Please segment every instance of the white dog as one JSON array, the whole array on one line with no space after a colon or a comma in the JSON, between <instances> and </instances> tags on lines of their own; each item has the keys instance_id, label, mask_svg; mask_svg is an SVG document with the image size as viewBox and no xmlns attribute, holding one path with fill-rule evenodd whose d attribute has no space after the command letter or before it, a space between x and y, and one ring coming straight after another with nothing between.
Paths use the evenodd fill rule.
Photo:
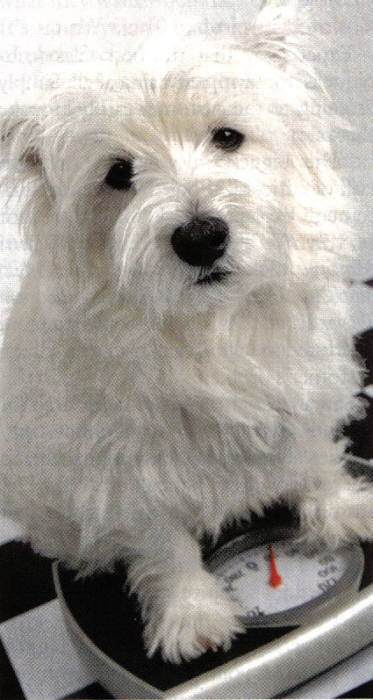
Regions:
<instances>
[{"instance_id":1,"label":"white dog","mask_svg":"<svg viewBox=\"0 0 373 700\"><path fill-rule=\"evenodd\" d=\"M196 41L174 51L162 70L147 71L128 67L102 90L93 87L59 90L33 106L8 109L1 117L2 145L10 180L26 194L22 218L31 253L27 273L8 321L2 357L2 470L4 502L9 512L23 523L26 536L37 550L86 572L107 567L120 558L127 562L130 584L141 602L148 654L160 650L166 660L191 659L208 647L227 646L242 627L238 604L230 600L203 566L198 540L204 531L216 536L227 521L246 517L279 499L298 507L303 535L334 546L347 539L373 535L373 490L344 471L346 441L341 438L341 425L362 410L357 398L361 369L354 355L347 297L346 267L355 252L358 236L343 223L346 201L343 187L331 164L329 135L333 120L327 101L279 13L265 9L236 45Z\"/></svg>"}]
</instances>

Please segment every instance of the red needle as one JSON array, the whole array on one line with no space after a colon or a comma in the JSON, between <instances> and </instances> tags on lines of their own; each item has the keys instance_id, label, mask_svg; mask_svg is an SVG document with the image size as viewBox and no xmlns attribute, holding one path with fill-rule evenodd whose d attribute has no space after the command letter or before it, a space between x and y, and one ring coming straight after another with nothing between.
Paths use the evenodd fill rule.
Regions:
<instances>
[{"instance_id":1,"label":"red needle","mask_svg":"<svg viewBox=\"0 0 373 700\"><path fill-rule=\"evenodd\" d=\"M269 545L270 559L270 576L269 583L274 587L278 587L282 582L282 578L277 569L275 557L273 550L272 545Z\"/></svg>"}]
</instances>

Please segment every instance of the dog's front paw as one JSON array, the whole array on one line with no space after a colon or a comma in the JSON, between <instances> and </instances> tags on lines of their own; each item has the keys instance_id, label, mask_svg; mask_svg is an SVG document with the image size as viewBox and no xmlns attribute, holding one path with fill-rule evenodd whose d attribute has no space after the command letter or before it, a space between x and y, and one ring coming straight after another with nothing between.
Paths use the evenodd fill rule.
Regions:
<instances>
[{"instance_id":1,"label":"dog's front paw","mask_svg":"<svg viewBox=\"0 0 373 700\"><path fill-rule=\"evenodd\" d=\"M239 604L229 599L221 589L214 576L203 570L194 577L188 578L184 575L179 578L174 576L167 586L167 592L155 601L150 611L150 618L146 625L144 635L148 656L152 656L157 650L161 651L164 660L178 663L182 660L189 660L210 649L216 652L219 646L227 650L236 634L243 632L245 628L240 617L243 613Z\"/></svg>"}]
</instances>

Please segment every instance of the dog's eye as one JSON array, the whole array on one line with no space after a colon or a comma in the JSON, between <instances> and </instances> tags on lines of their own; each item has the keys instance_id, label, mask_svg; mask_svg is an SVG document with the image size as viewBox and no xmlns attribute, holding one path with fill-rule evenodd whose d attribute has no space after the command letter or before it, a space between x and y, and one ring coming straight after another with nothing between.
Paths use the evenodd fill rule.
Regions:
<instances>
[{"instance_id":1,"label":"dog's eye","mask_svg":"<svg viewBox=\"0 0 373 700\"><path fill-rule=\"evenodd\" d=\"M226 127L221 128L213 130L212 142L219 148L226 151L234 151L238 149L241 145L244 139L244 135L241 133L233 129Z\"/></svg>"},{"instance_id":2,"label":"dog's eye","mask_svg":"<svg viewBox=\"0 0 373 700\"><path fill-rule=\"evenodd\" d=\"M114 163L108 172L105 179L105 183L114 189L121 190L125 190L130 188L132 183L133 173L133 169L132 164L130 160L119 160Z\"/></svg>"}]
</instances>

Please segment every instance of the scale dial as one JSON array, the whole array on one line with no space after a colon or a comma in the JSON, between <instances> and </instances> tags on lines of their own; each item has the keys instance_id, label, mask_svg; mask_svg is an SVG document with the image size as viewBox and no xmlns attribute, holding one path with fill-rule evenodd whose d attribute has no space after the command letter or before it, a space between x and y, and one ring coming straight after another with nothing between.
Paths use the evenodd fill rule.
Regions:
<instances>
[{"instance_id":1,"label":"scale dial","mask_svg":"<svg viewBox=\"0 0 373 700\"><path fill-rule=\"evenodd\" d=\"M217 550L210 558L207 563L208 568L218 577L223 588L229 596L241 603L244 611L246 626L286 626L303 624L325 610L337 605L358 590L364 569L364 555L359 544L346 545L334 551L323 549L308 551L295 538L295 529L276 529L253 531L234 539Z\"/></svg>"}]
</instances>

